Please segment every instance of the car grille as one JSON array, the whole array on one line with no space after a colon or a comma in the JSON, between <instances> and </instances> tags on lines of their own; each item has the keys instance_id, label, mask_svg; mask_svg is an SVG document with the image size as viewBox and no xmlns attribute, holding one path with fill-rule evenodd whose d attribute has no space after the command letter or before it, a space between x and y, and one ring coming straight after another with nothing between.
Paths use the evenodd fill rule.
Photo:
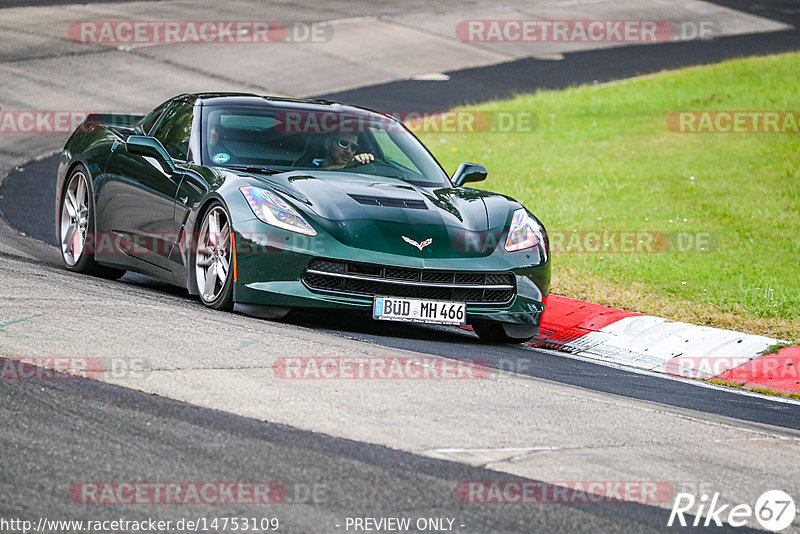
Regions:
<instances>
[{"instance_id":1,"label":"car grille","mask_svg":"<svg viewBox=\"0 0 800 534\"><path fill-rule=\"evenodd\" d=\"M303 274L302 281L312 290L344 294L371 296L378 295L466 302L472 304L502 304L510 302L516 294L514 274L506 272L490 272L452 271L417 269L323 259L314 259L309 264Z\"/></svg>"}]
</instances>

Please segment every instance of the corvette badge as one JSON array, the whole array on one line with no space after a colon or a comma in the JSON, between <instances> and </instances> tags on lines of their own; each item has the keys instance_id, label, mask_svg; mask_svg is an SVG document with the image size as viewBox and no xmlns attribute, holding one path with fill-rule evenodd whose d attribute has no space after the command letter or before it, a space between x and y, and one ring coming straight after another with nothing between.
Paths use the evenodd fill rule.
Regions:
<instances>
[{"instance_id":1,"label":"corvette badge","mask_svg":"<svg viewBox=\"0 0 800 534\"><path fill-rule=\"evenodd\" d=\"M432 242L432 238L429 238L420 243L417 242L405 236L402 236L402 239L406 242L416 247L422 252L423 248L431 244Z\"/></svg>"}]
</instances>

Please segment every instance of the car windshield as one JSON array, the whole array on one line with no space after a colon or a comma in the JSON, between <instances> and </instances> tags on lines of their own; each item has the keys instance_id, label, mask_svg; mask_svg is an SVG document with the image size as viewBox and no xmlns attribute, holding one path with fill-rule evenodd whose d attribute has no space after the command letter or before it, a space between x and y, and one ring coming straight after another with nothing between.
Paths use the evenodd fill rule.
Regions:
<instances>
[{"instance_id":1,"label":"car windshield","mask_svg":"<svg viewBox=\"0 0 800 534\"><path fill-rule=\"evenodd\" d=\"M398 121L383 115L361 110L349 111L243 106L205 106L203 110L203 124L201 137L203 165L238 168L263 168L275 171L310 170L336 172L351 172L399 179L424 187L451 187L449 178L426 148Z\"/></svg>"}]
</instances>

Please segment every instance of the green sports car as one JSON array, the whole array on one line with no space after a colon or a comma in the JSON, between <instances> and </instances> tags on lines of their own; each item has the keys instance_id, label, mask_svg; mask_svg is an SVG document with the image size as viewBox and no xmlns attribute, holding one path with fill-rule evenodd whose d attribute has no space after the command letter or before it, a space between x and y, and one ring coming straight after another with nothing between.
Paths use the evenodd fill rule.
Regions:
<instances>
[{"instance_id":1,"label":"green sports car","mask_svg":"<svg viewBox=\"0 0 800 534\"><path fill-rule=\"evenodd\" d=\"M550 278L549 240L542 223L521 204L506 196L463 186L486 178L486 168L463 162L451 178L421 142L395 118L365 109L326 101L287 99L246 94L206 93L181 95L162 104L147 115L90 115L67 141L59 163L56 193L56 228L65 265L70 270L114 279L131 270L185 287L209 307L280 319L293 308L313 308L324 314L335 310L367 312L376 320L472 326L483 341L523 342L537 335L548 293Z\"/></svg>"}]
</instances>

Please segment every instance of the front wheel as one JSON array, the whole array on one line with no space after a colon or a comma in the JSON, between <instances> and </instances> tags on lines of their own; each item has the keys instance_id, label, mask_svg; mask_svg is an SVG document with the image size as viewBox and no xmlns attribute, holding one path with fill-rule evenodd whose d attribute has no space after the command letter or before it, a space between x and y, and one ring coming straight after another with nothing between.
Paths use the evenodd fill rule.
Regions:
<instances>
[{"instance_id":1,"label":"front wheel","mask_svg":"<svg viewBox=\"0 0 800 534\"><path fill-rule=\"evenodd\" d=\"M539 334L539 325L523 325L486 321L488 322L477 322L472 325L473 329L482 341L490 343L523 343L528 341Z\"/></svg>"},{"instance_id":2,"label":"front wheel","mask_svg":"<svg viewBox=\"0 0 800 534\"><path fill-rule=\"evenodd\" d=\"M94 224L94 209L93 198L86 168L79 164L72 172L66 182L66 186L62 192L59 225L60 230L59 235L62 260L67 269L77 272L101 277L109 279L116 279L125 274L124 270L117 269L100 265L95 261L93 246L95 241L93 232Z\"/></svg>"},{"instance_id":3,"label":"front wheel","mask_svg":"<svg viewBox=\"0 0 800 534\"><path fill-rule=\"evenodd\" d=\"M194 261L197 289L204 304L213 309L230 311L233 307L232 238L231 234L232 230L227 210L221 203L216 202L209 207L203 217L198 236L197 248Z\"/></svg>"}]
</instances>

